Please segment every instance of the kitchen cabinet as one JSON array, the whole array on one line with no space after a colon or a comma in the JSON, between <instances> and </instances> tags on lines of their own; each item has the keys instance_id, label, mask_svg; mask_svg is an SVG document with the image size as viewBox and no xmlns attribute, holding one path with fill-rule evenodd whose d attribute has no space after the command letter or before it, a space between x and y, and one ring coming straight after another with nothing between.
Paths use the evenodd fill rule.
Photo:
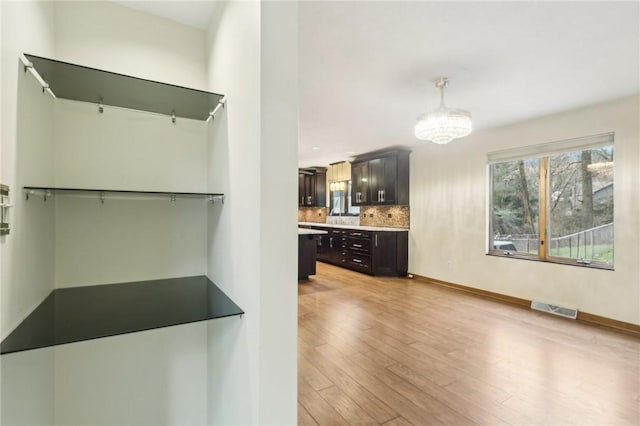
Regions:
<instances>
[{"instance_id":1,"label":"kitchen cabinet","mask_svg":"<svg viewBox=\"0 0 640 426\"><path fill-rule=\"evenodd\" d=\"M352 205L356 206L367 205L369 199L368 194L369 161L362 161L360 162L353 162L351 166L352 194Z\"/></svg>"},{"instance_id":2,"label":"kitchen cabinet","mask_svg":"<svg viewBox=\"0 0 640 426\"><path fill-rule=\"evenodd\" d=\"M299 234L298 241L298 280L308 280L309 275L315 275L316 271L316 262L317 246L316 241L319 237L315 235L303 235Z\"/></svg>"},{"instance_id":3,"label":"kitchen cabinet","mask_svg":"<svg viewBox=\"0 0 640 426\"><path fill-rule=\"evenodd\" d=\"M345 231L337 229L326 229L328 233L327 235L322 235L318 243L317 259L328 263L337 264L342 264L346 262L343 253L346 242L344 235Z\"/></svg>"},{"instance_id":4,"label":"kitchen cabinet","mask_svg":"<svg viewBox=\"0 0 640 426\"><path fill-rule=\"evenodd\" d=\"M298 178L299 176L299 206L306 207L326 207L326 168L315 167L315 168L299 169Z\"/></svg>"},{"instance_id":5,"label":"kitchen cabinet","mask_svg":"<svg viewBox=\"0 0 640 426\"><path fill-rule=\"evenodd\" d=\"M352 195L355 205L409 205L409 159L410 151L397 149L389 151L377 152L363 155L356 158L352 164Z\"/></svg>"},{"instance_id":6,"label":"kitchen cabinet","mask_svg":"<svg viewBox=\"0 0 640 426\"><path fill-rule=\"evenodd\" d=\"M376 276L406 276L408 265L408 231L404 230L392 231L386 230L378 231L364 230L353 228L333 228L329 226L313 225L312 229L326 230L328 234L321 237L317 242L317 260Z\"/></svg>"}]
</instances>

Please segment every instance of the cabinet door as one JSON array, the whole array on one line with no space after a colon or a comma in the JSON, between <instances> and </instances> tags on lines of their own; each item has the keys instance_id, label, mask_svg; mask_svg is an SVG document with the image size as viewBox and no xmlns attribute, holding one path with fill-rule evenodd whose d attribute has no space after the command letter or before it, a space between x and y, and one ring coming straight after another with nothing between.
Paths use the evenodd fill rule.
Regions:
<instances>
[{"instance_id":1,"label":"cabinet door","mask_svg":"<svg viewBox=\"0 0 640 426\"><path fill-rule=\"evenodd\" d=\"M382 182L379 184L380 192L380 202L383 204L395 204L396 198L396 189L398 184L397 175L397 156L389 156L381 159L382 166L380 171L381 173L379 178Z\"/></svg>"},{"instance_id":2,"label":"cabinet door","mask_svg":"<svg viewBox=\"0 0 640 426\"><path fill-rule=\"evenodd\" d=\"M315 175L305 175L305 205L308 206L315 206L315 199L316 195L315 190Z\"/></svg>"},{"instance_id":3,"label":"cabinet door","mask_svg":"<svg viewBox=\"0 0 640 426\"><path fill-rule=\"evenodd\" d=\"M365 161L352 164L352 205L356 206L361 205L366 205L368 202L368 183L369 175L368 168L369 162Z\"/></svg>"},{"instance_id":4,"label":"cabinet door","mask_svg":"<svg viewBox=\"0 0 640 426\"><path fill-rule=\"evenodd\" d=\"M403 205L409 205L409 173L410 161L409 157L410 153L402 151L397 153L396 158L396 183L395 188L396 192L394 195L395 200L394 204ZM390 197L386 198L390 200Z\"/></svg>"},{"instance_id":5,"label":"cabinet door","mask_svg":"<svg viewBox=\"0 0 640 426\"><path fill-rule=\"evenodd\" d=\"M319 207L326 207L326 201L327 197L326 190L326 172L318 172L315 174L314 185L314 206Z\"/></svg>"},{"instance_id":6,"label":"cabinet door","mask_svg":"<svg viewBox=\"0 0 640 426\"><path fill-rule=\"evenodd\" d=\"M375 159L369 161L369 187L370 197L369 195L370 204L394 204L396 200L397 176L397 163L396 156L388 156Z\"/></svg>"},{"instance_id":7,"label":"cabinet door","mask_svg":"<svg viewBox=\"0 0 640 426\"><path fill-rule=\"evenodd\" d=\"M305 204L305 174L301 173L299 173L299 197L298 195L299 206L304 206Z\"/></svg>"},{"instance_id":8,"label":"cabinet door","mask_svg":"<svg viewBox=\"0 0 640 426\"><path fill-rule=\"evenodd\" d=\"M384 185L384 166L383 159L373 159L368 162L369 172L369 205L381 204L381 192Z\"/></svg>"},{"instance_id":9,"label":"cabinet door","mask_svg":"<svg viewBox=\"0 0 640 426\"><path fill-rule=\"evenodd\" d=\"M332 245L332 238L330 234L326 234L324 235L320 235L317 239L317 259L325 261L330 260L331 256Z\"/></svg>"},{"instance_id":10,"label":"cabinet door","mask_svg":"<svg viewBox=\"0 0 640 426\"><path fill-rule=\"evenodd\" d=\"M373 232L372 251L372 271L374 275L389 276L397 276L397 255L396 232Z\"/></svg>"}]
</instances>

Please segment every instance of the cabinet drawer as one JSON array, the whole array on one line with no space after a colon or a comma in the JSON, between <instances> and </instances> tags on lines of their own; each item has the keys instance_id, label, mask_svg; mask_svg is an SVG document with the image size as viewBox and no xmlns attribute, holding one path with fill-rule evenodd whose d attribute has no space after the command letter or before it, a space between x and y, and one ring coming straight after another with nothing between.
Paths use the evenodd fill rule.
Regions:
<instances>
[{"instance_id":1,"label":"cabinet drawer","mask_svg":"<svg viewBox=\"0 0 640 426\"><path fill-rule=\"evenodd\" d=\"M346 256L346 262L348 266L354 269L370 272L371 268L371 261L370 257L353 253L348 253Z\"/></svg>"},{"instance_id":2,"label":"cabinet drawer","mask_svg":"<svg viewBox=\"0 0 640 426\"><path fill-rule=\"evenodd\" d=\"M361 238L370 239L371 233L367 231L359 231L352 230L348 231L348 237Z\"/></svg>"},{"instance_id":3,"label":"cabinet drawer","mask_svg":"<svg viewBox=\"0 0 640 426\"><path fill-rule=\"evenodd\" d=\"M357 238L353 238L351 237L347 239L347 249L352 252L362 253L366 254L370 254L371 250L371 241L367 239Z\"/></svg>"}]
</instances>

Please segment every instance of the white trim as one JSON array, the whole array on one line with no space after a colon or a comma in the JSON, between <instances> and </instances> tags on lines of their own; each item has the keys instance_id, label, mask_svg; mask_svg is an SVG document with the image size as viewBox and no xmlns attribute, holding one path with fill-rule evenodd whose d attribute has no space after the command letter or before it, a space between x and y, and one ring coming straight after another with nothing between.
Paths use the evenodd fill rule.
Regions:
<instances>
[{"instance_id":1,"label":"white trim","mask_svg":"<svg viewBox=\"0 0 640 426\"><path fill-rule=\"evenodd\" d=\"M538 157L566 152L586 150L604 146L613 145L614 141L614 133L610 132L601 134L558 141L503 150L491 152L487 154L487 159L489 164L493 164L506 161Z\"/></svg>"}]
</instances>

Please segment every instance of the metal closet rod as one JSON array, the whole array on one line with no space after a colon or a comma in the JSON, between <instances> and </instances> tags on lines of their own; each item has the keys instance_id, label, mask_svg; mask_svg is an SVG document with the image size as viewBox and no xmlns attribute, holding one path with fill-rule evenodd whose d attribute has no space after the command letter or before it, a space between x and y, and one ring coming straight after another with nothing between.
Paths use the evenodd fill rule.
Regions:
<instances>
[{"instance_id":1,"label":"metal closet rod","mask_svg":"<svg viewBox=\"0 0 640 426\"><path fill-rule=\"evenodd\" d=\"M28 71L33 75L36 80L42 87L43 93L46 92L50 94L54 98L58 98L51 89L46 81L39 74L31 62L22 55L20 55L20 59L23 64L24 72ZM206 121L207 122L215 118L216 113L222 108L224 108L226 101L226 97L224 97L218 101L218 103L212 111L210 111ZM167 116L167 114L158 113L149 111L144 111L136 110L136 111L150 114ZM98 109L100 113L104 113L104 106L101 101L98 104ZM111 105L108 107L117 109L130 110L129 108L125 108ZM176 121L176 116L174 112L170 116L174 125Z\"/></svg>"}]
</instances>

